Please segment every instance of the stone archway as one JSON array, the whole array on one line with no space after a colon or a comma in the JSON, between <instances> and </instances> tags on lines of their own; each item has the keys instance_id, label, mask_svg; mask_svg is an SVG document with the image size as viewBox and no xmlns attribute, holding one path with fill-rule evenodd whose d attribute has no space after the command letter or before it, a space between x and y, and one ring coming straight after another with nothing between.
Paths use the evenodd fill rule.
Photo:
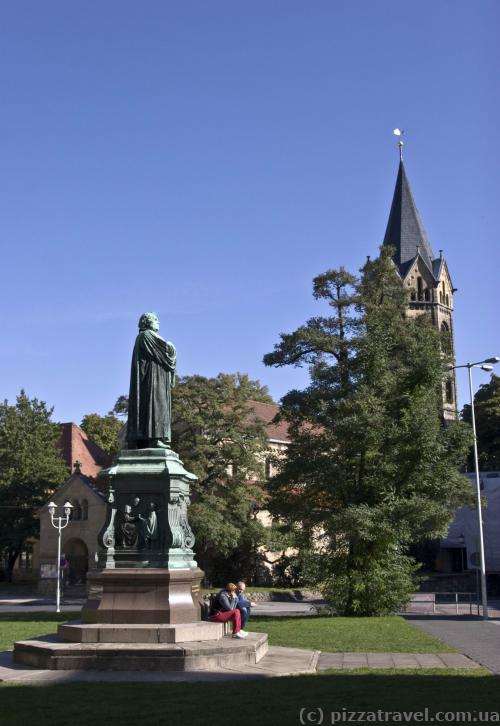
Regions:
<instances>
[{"instance_id":1,"label":"stone archway","mask_svg":"<svg viewBox=\"0 0 500 726\"><path fill-rule=\"evenodd\" d=\"M88 550L84 541L78 538L70 538L64 545L64 553L68 563L68 569L67 580L68 584L85 584L88 567Z\"/></svg>"}]
</instances>

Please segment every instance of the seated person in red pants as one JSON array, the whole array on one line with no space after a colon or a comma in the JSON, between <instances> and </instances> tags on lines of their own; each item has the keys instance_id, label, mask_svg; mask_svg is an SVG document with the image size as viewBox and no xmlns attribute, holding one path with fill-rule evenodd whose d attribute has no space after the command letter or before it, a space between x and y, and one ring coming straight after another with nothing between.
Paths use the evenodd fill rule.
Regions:
<instances>
[{"instance_id":1,"label":"seated person in red pants","mask_svg":"<svg viewBox=\"0 0 500 726\"><path fill-rule=\"evenodd\" d=\"M237 606L238 602L237 587L234 583L228 583L225 588L220 591L214 600L209 620L213 622L222 622L233 621L233 638L244 638L248 635L245 631L241 630L241 615Z\"/></svg>"}]
</instances>

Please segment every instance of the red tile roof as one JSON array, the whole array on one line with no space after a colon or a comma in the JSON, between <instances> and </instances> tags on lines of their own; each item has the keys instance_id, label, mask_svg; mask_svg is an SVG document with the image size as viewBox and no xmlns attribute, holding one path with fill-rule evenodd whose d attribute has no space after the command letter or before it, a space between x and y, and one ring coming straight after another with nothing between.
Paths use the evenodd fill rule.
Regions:
<instances>
[{"instance_id":1,"label":"red tile roof","mask_svg":"<svg viewBox=\"0 0 500 726\"><path fill-rule=\"evenodd\" d=\"M94 442L90 440L82 429L73 422L60 424L61 432L59 443L65 462L73 473L75 461L79 461L81 465L81 473L88 477L95 478L101 469L111 466L112 458Z\"/></svg>"},{"instance_id":2,"label":"red tile roof","mask_svg":"<svg viewBox=\"0 0 500 726\"><path fill-rule=\"evenodd\" d=\"M272 404L255 401L250 401L249 406L258 418L260 418L267 426L269 439L287 442L291 441L288 431L288 425L286 421L282 421L278 423L273 423L273 420L278 413L280 409L277 404Z\"/></svg>"}]
</instances>

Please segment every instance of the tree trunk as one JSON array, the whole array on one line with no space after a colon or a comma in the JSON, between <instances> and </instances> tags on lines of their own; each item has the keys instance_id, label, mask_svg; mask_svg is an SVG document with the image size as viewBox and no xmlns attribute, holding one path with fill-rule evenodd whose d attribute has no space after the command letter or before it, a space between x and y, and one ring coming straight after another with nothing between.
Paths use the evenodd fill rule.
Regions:
<instances>
[{"instance_id":1,"label":"tree trunk","mask_svg":"<svg viewBox=\"0 0 500 726\"><path fill-rule=\"evenodd\" d=\"M20 553L21 549L14 549L16 550L9 549L7 559L6 578L7 582L12 583L13 570L17 559Z\"/></svg>"}]
</instances>

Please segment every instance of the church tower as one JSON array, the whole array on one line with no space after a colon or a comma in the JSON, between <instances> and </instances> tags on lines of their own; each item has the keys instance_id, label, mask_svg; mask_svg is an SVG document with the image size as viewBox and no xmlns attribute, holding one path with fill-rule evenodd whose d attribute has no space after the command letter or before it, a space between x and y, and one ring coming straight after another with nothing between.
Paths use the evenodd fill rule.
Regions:
<instances>
[{"instance_id":1,"label":"church tower","mask_svg":"<svg viewBox=\"0 0 500 726\"><path fill-rule=\"evenodd\" d=\"M441 249L439 257L435 257L422 222L411 191L402 156L402 143L400 142L400 161L394 194L383 244L395 247L394 261L404 286L409 290L408 315L415 316L425 312L429 313L435 327L443 333L444 344L454 359L453 318L453 295L456 290L453 286L445 258ZM446 423L457 419L457 404L455 371L451 371L443 382L443 418Z\"/></svg>"}]
</instances>

